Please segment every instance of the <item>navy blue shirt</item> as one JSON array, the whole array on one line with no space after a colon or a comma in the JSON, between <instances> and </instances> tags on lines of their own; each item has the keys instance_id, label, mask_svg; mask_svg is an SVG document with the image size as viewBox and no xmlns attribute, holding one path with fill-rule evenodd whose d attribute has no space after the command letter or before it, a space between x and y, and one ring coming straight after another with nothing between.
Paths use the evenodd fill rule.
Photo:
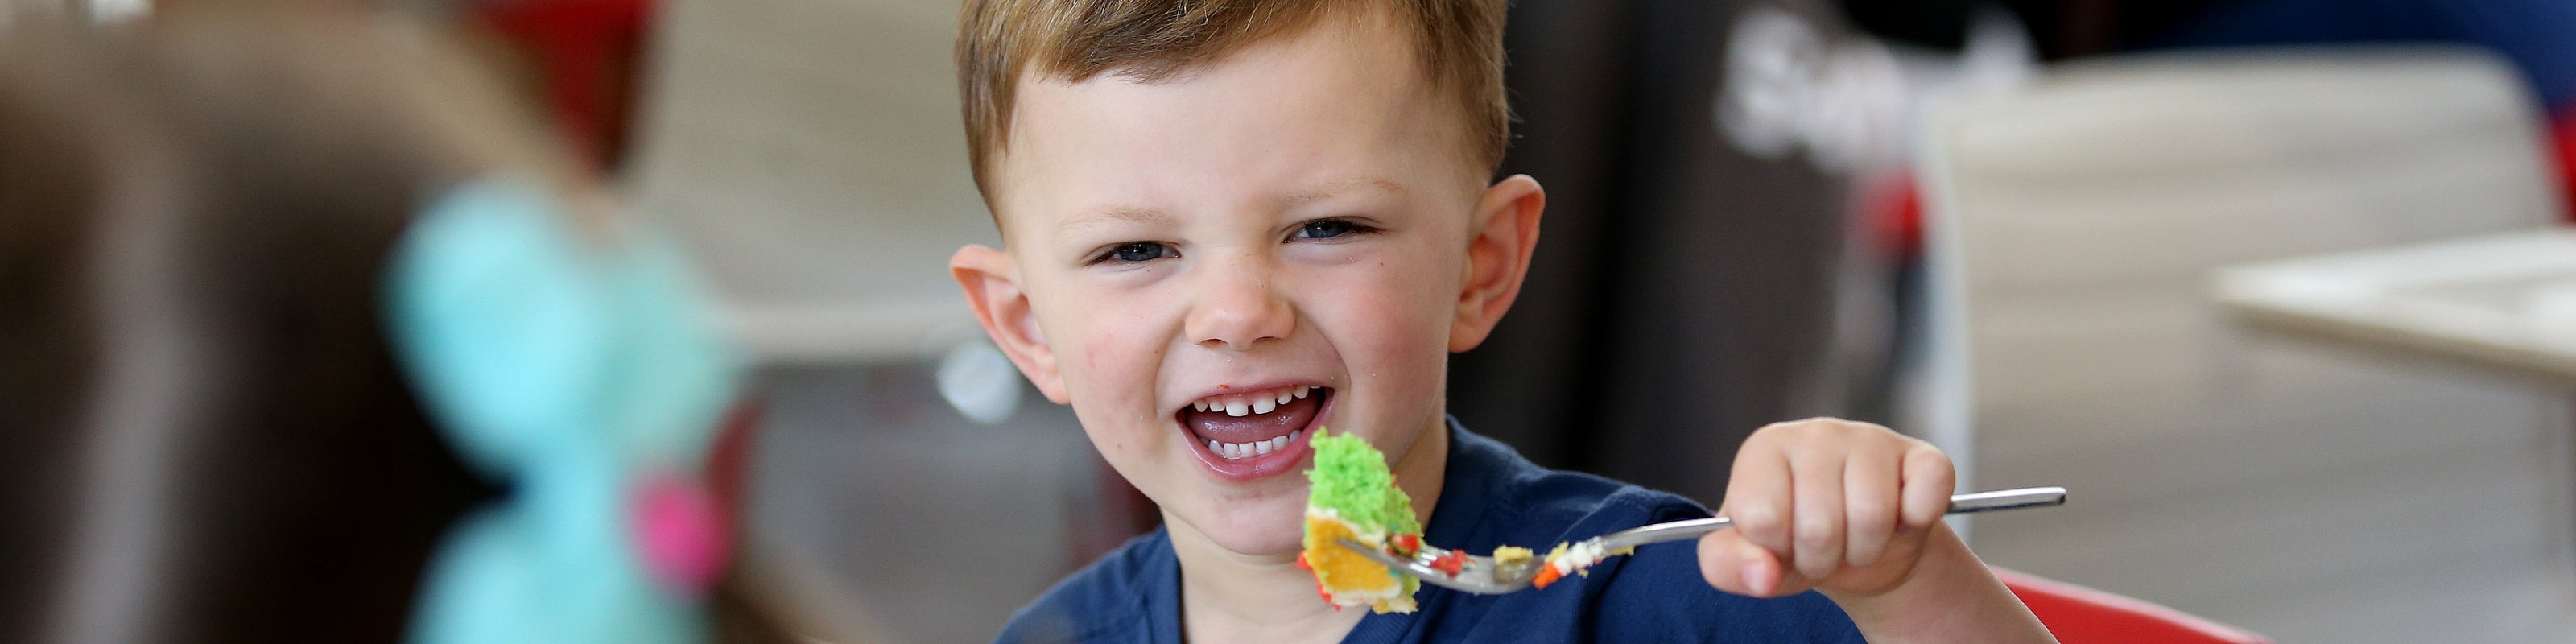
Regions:
<instances>
[{"instance_id":1,"label":"navy blue shirt","mask_svg":"<svg viewBox=\"0 0 2576 644\"><path fill-rule=\"evenodd\" d=\"M1706 584L1697 567L1695 540L1644 546L1628 557L1613 557L1592 568L1588 576L1571 577L1545 588L1495 596L1473 595L1425 585L1417 596L1418 613L1366 615L1343 641L1347 643L1550 642L1860 643L1863 638L1839 607L1814 592L1766 601L1725 594ZM1502 444L1466 431L1453 420L1445 483L1425 534L1425 542L1482 553L1507 544L1544 550L1557 544L1651 523L1709 516L1708 511L1687 499L1589 475L1541 469ZM1139 537L1063 581L1014 616L997 641L1007 644L1070 642L1181 643L1179 565L1165 530Z\"/></svg>"}]
</instances>

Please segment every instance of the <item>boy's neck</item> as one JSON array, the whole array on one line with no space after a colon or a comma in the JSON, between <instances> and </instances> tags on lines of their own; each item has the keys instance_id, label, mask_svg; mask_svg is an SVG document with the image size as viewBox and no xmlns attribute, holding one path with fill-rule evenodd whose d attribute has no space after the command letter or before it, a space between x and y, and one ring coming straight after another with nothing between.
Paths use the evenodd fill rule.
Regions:
<instances>
[{"instance_id":1,"label":"boy's neck","mask_svg":"<svg viewBox=\"0 0 2576 644\"><path fill-rule=\"evenodd\" d=\"M1188 642L1339 642L1369 611L1364 608L1348 608L1337 611L1316 596L1314 577L1296 566L1296 553L1251 555L1230 551L1166 515L1173 546L1182 569L1182 627ZM1444 414L1418 435L1401 460L1391 466L1399 483L1411 498L1421 524L1428 526L1443 484L1450 439Z\"/></svg>"}]
</instances>

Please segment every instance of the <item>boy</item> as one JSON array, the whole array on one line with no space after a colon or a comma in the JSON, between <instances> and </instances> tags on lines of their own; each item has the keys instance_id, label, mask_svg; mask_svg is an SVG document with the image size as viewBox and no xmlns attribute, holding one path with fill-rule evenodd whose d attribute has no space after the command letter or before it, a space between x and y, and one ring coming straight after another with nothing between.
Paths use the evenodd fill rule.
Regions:
<instances>
[{"instance_id":1,"label":"boy","mask_svg":"<svg viewBox=\"0 0 2576 644\"><path fill-rule=\"evenodd\" d=\"M1647 523L1707 515L1686 500L1578 474L1545 471L1446 419L1442 395L1448 354L1477 346L1512 302L1537 238L1544 193L1525 175L1488 183L1509 134L1501 80L1503 1L969 0L957 51L972 163L1007 250L969 245L950 264L984 329L1051 401L1072 406L1093 444L1118 472L1160 505L1166 525L1074 575L1012 619L1001 640L1146 642L1703 641L2046 642L2050 636L1938 520L1953 482L1948 460L1930 446L1875 426L1819 418L1760 430L1740 451L1724 508L1739 524L1697 543L1650 546L1547 589L1484 597L1425 587L1417 614L1336 611L1315 595L1313 579L1297 566L1309 439L1323 428L1361 436L1384 452L1426 524L1425 542L1482 553L1505 543L1540 547Z\"/></svg>"}]
</instances>

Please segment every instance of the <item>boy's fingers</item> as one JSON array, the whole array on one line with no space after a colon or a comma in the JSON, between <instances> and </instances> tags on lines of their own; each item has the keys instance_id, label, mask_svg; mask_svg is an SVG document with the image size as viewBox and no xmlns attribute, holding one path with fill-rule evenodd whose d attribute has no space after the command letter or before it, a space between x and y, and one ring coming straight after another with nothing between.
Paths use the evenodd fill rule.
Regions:
<instances>
[{"instance_id":1,"label":"boy's fingers","mask_svg":"<svg viewBox=\"0 0 2576 644\"><path fill-rule=\"evenodd\" d=\"M1723 592L1752 597L1769 597L1779 591L1784 576L1782 565L1770 551L1749 541L1739 531L1723 530L1702 537L1698 546L1699 559L1704 578L1714 587Z\"/></svg>"},{"instance_id":2,"label":"boy's fingers","mask_svg":"<svg viewBox=\"0 0 2576 644\"><path fill-rule=\"evenodd\" d=\"M1849 455L1839 452L1822 452L1803 458L1793 456L1794 480L1792 487L1795 497L1790 524L1794 530L1794 550L1789 559L1797 572L1811 579L1823 579L1831 575L1844 564L1845 530L1845 472Z\"/></svg>"},{"instance_id":3,"label":"boy's fingers","mask_svg":"<svg viewBox=\"0 0 2576 644\"><path fill-rule=\"evenodd\" d=\"M1916 442L1904 455L1902 470L1903 483L1902 504L1903 527L1907 529L1925 528L1942 517L1948 508L1948 499L1955 485L1955 473L1951 461L1937 449L1926 443Z\"/></svg>"},{"instance_id":4,"label":"boy's fingers","mask_svg":"<svg viewBox=\"0 0 2576 644\"><path fill-rule=\"evenodd\" d=\"M1874 449L1855 454L1845 471L1845 509L1847 541L1845 559L1853 567L1866 567L1877 563L1883 554L1900 520L1901 492L1899 485L1903 454L1897 450Z\"/></svg>"},{"instance_id":5,"label":"boy's fingers","mask_svg":"<svg viewBox=\"0 0 2576 644\"><path fill-rule=\"evenodd\" d=\"M1749 442L1737 459L1730 476L1730 482L1721 512L1733 522L1732 532L1740 533L1743 539L1775 553L1787 553L1791 551L1788 505L1791 497L1789 470L1785 457L1775 450L1759 449Z\"/></svg>"}]
</instances>

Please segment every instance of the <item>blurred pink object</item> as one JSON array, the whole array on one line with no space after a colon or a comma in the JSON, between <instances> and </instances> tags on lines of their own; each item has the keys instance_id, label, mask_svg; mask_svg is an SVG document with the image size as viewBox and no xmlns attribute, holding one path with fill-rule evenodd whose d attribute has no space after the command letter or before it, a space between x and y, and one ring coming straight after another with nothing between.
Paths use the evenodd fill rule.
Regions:
<instances>
[{"instance_id":1,"label":"blurred pink object","mask_svg":"<svg viewBox=\"0 0 2576 644\"><path fill-rule=\"evenodd\" d=\"M665 474L649 478L638 491L636 513L638 536L647 571L658 583L693 597L701 597L711 590L724 570L730 543L713 496L694 478Z\"/></svg>"}]
</instances>

